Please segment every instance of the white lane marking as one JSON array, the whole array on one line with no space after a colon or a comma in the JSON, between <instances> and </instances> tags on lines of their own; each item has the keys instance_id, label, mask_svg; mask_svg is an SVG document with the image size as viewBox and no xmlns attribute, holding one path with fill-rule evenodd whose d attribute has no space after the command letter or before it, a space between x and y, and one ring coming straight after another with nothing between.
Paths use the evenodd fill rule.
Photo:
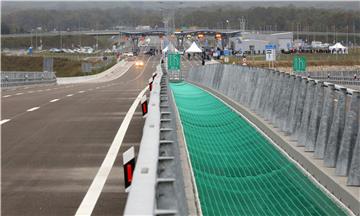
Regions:
<instances>
[{"instance_id":1,"label":"white lane marking","mask_svg":"<svg viewBox=\"0 0 360 216\"><path fill-rule=\"evenodd\" d=\"M48 102L52 103L58 101L60 99L54 99Z\"/></svg>"},{"instance_id":2,"label":"white lane marking","mask_svg":"<svg viewBox=\"0 0 360 216\"><path fill-rule=\"evenodd\" d=\"M143 95L146 91L148 87L145 87L139 94L132 104L120 126L116 135L109 149L105 158L94 179L91 185L81 203L75 215L76 216L91 215L92 212L101 193L108 176L112 168L116 158L125 135L133 115Z\"/></svg>"},{"instance_id":3,"label":"white lane marking","mask_svg":"<svg viewBox=\"0 0 360 216\"><path fill-rule=\"evenodd\" d=\"M21 91L20 93L16 93L16 95L22 95L23 93Z\"/></svg>"},{"instance_id":4,"label":"white lane marking","mask_svg":"<svg viewBox=\"0 0 360 216\"><path fill-rule=\"evenodd\" d=\"M33 93L35 91L29 91L26 93Z\"/></svg>"},{"instance_id":5,"label":"white lane marking","mask_svg":"<svg viewBox=\"0 0 360 216\"><path fill-rule=\"evenodd\" d=\"M52 89L47 89L44 91L48 91Z\"/></svg>"},{"instance_id":6,"label":"white lane marking","mask_svg":"<svg viewBox=\"0 0 360 216\"><path fill-rule=\"evenodd\" d=\"M40 108L41 107L34 107L29 109L28 108L27 112L31 112L36 110Z\"/></svg>"},{"instance_id":7,"label":"white lane marking","mask_svg":"<svg viewBox=\"0 0 360 216\"><path fill-rule=\"evenodd\" d=\"M3 98L11 97L11 95L6 95L2 97L5 97Z\"/></svg>"},{"instance_id":8,"label":"white lane marking","mask_svg":"<svg viewBox=\"0 0 360 216\"><path fill-rule=\"evenodd\" d=\"M86 91L80 91L77 93L84 93Z\"/></svg>"},{"instance_id":9,"label":"white lane marking","mask_svg":"<svg viewBox=\"0 0 360 216\"><path fill-rule=\"evenodd\" d=\"M12 119L4 119L0 121L0 125L5 124L5 123L10 121Z\"/></svg>"},{"instance_id":10,"label":"white lane marking","mask_svg":"<svg viewBox=\"0 0 360 216\"><path fill-rule=\"evenodd\" d=\"M65 96L70 97L74 95L72 94L69 94Z\"/></svg>"},{"instance_id":11,"label":"white lane marking","mask_svg":"<svg viewBox=\"0 0 360 216\"><path fill-rule=\"evenodd\" d=\"M96 89L99 89L101 87L96 87Z\"/></svg>"}]
</instances>

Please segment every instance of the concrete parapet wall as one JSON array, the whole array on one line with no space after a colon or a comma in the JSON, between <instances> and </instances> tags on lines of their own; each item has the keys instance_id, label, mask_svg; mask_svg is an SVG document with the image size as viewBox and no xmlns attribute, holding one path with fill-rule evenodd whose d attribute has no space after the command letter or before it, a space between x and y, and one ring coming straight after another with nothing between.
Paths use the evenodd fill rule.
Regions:
<instances>
[{"instance_id":1,"label":"concrete parapet wall","mask_svg":"<svg viewBox=\"0 0 360 216\"><path fill-rule=\"evenodd\" d=\"M57 83L61 85L62 84L67 84L84 83L105 82L113 80L118 78L123 75L126 71L128 71L130 67L135 63L131 62L127 62L123 60L113 66L105 71L98 74L85 76L69 77L67 77L57 78Z\"/></svg>"},{"instance_id":2,"label":"concrete parapet wall","mask_svg":"<svg viewBox=\"0 0 360 216\"><path fill-rule=\"evenodd\" d=\"M319 169L331 170L327 177L322 172L316 171L306 157L298 157L302 165L317 178L321 178L326 186L332 187L331 191L346 203L356 214L360 214L359 205L360 168L360 134L359 130L360 114L360 92L350 90L328 83L298 76L295 76L272 70L246 67L235 65L225 65L217 64L191 68L188 75L187 80L216 91L230 98L253 112L264 120L268 121L275 129L279 131L291 141L294 148L302 149L304 155L311 155L310 160L314 160ZM346 181L342 180L345 189L340 191L335 179L345 178L339 176L345 176ZM345 191L351 191L348 195Z\"/></svg>"}]
</instances>

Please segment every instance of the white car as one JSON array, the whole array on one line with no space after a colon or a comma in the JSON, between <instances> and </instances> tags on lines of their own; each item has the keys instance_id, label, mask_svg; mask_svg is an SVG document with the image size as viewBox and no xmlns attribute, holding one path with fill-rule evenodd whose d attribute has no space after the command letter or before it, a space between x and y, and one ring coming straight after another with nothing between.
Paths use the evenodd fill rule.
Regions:
<instances>
[{"instance_id":1,"label":"white car","mask_svg":"<svg viewBox=\"0 0 360 216\"><path fill-rule=\"evenodd\" d=\"M133 57L135 55L131 52L126 52L128 53L123 53L123 55L129 57Z\"/></svg>"}]
</instances>

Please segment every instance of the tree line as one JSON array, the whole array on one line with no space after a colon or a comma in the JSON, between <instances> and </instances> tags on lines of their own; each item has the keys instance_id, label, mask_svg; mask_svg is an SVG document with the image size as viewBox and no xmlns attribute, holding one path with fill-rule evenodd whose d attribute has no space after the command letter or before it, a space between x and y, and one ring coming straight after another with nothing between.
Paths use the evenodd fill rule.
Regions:
<instances>
[{"instance_id":1,"label":"tree line","mask_svg":"<svg viewBox=\"0 0 360 216\"><path fill-rule=\"evenodd\" d=\"M294 7L290 5L286 7L255 7L248 9L244 9L240 7L222 7L216 6L201 8L188 8L174 9L175 18L174 23L177 28L196 26L200 27L217 28L227 28L238 29L240 25L239 18L244 17L246 20L246 28L252 30L291 31L300 31L359 32L360 28L360 15L359 11L352 11L329 9L303 8ZM63 31L112 29L116 26L129 26L134 27L140 25L145 25L163 27L163 15L168 13L168 11L163 11L138 8L123 7L119 8L103 9L59 10L32 9L21 11L15 11L2 16L1 30L2 34L21 33L36 31L37 27L41 27L41 31L48 31L59 30Z\"/></svg>"}]
</instances>

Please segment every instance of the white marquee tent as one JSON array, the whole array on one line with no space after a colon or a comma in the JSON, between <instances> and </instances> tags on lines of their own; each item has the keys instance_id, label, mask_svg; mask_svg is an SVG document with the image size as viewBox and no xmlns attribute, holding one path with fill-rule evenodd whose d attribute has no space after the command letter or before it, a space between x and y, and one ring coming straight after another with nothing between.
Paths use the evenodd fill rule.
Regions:
<instances>
[{"instance_id":1,"label":"white marquee tent","mask_svg":"<svg viewBox=\"0 0 360 216\"><path fill-rule=\"evenodd\" d=\"M336 43L335 45L331 46L329 46L329 49L332 53L337 54L337 53L346 54L348 53L348 48L344 46L340 43Z\"/></svg>"},{"instance_id":2,"label":"white marquee tent","mask_svg":"<svg viewBox=\"0 0 360 216\"><path fill-rule=\"evenodd\" d=\"M193 42L189 48L184 52L189 53L202 53L202 49L199 48L195 42Z\"/></svg>"}]
</instances>

